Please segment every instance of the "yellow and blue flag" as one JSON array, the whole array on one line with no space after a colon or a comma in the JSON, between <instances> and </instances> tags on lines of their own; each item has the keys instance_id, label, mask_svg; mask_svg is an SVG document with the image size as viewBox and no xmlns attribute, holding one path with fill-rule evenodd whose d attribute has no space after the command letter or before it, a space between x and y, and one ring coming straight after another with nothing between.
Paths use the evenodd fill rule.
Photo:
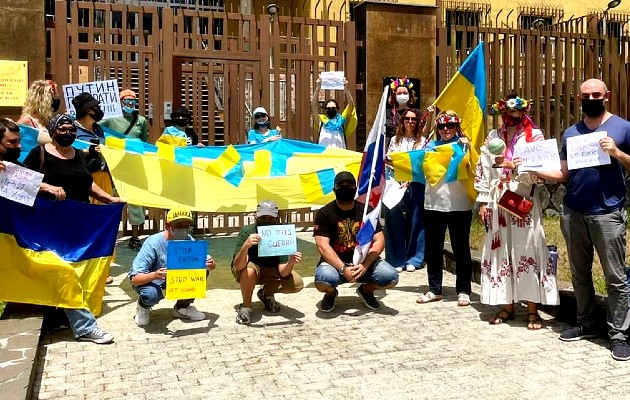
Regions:
<instances>
[{"instance_id":1,"label":"yellow and blue flag","mask_svg":"<svg viewBox=\"0 0 630 400\"><path fill-rule=\"evenodd\" d=\"M96 205L68 200L60 202L37 198L33 208L0 198L0 207L3 211L3 216L0 220L0 252L4 260L0 263L0 300L4 301L54 306L66 308L88 308L96 315L100 314L106 279L114 250L123 204Z\"/></svg>"},{"instance_id":2,"label":"yellow and blue flag","mask_svg":"<svg viewBox=\"0 0 630 400\"><path fill-rule=\"evenodd\" d=\"M405 181L418 182L435 186L444 178L445 182L453 182L457 180L466 180L472 177L468 169L469 161L469 153L466 152L464 146L459 143L441 143L437 142L437 145L423 149L406 152L389 153L394 167L394 176L397 181Z\"/></svg>"}]
</instances>

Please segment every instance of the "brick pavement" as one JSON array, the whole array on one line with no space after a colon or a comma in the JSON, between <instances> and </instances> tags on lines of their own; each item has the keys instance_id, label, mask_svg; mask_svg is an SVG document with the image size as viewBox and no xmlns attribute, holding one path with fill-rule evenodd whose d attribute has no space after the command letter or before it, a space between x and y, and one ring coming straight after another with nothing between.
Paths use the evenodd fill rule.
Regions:
<instances>
[{"instance_id":1,"label":"brick pavement","mask_svg":"<svg viewBox=\"0 0 630 400\"><path fill-rule=\"evenodd\" d=\"M122 281L127 275L117 276L115 285L107 287L106 312L99 320L100 325L117 336L114 344L108 345L75 342L68 331L46 337L40 355L42 361L35 381L34 398L91 399L403 399L443 398L448 399L523 399L556 398L560 399L627 398L630 387L630 364L612 361L606 339L566 343L558 341L558 332L567 326L544 314L546 325L541 331L527 331L525 322L526 309L518 309L517 320L494 327L485 322L496 310L479 304L475 293L472 307L456 307L453 274L445 274L445 301L421 305L415 303L419 285L426 291L426 274L425 270L402 274L398 288L377 294L384 306L378 313L367 310L354 292L355 285L342 285L335 310L329 314L318 312L316 306L321 297L312 284L312 278L306 278L307 287L297 295L276 295L283 308L279 314L266 313L259 302L254 304L255 317L251 327L236 324L234 307L240 302L240 292L232 290L212 290L195 304L208 318L199 322L184 322L170 317L171 301L163 301L152 311L152 323L144 329L133 324L135 303Z\"/></svg>"}]
</instances>

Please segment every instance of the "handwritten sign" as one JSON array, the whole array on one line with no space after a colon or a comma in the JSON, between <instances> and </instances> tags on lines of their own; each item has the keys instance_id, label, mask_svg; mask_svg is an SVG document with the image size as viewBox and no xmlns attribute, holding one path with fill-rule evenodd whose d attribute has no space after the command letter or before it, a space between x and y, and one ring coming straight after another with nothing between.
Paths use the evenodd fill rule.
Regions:
<instances>
[{"instance_id":1,"label":"handwritten sign","mask_svg":"<svg viewBox=\"0 0 630 400\"><path fill-rule=\"evenodd\" d=\"M321 80L321 89L326 90L345 90L344 79L344 71L329 71L327 72L322 72L320 76Z\"/></svg>"},{"instance_id":2,"label":"handwritten sign","mask_svg":"<svg viewBox=\"0 0 630 400\"><path fill-rule=\"evenodd\" d=\"M297 250L297 240L295 228L295 225L291 224L292 225L275 225L261 226L257 227L258 233L260 235L261 239L258 245L258 255L261 257L271 256L290 255L294 254Z\"/></svg>"},{"instance_id":3,"label":"handwritten sign","mask_svg":"<svg viewBox=\"0 0 630 400\"><path fill-rule=\"evenodd\" d=\"M206 272L205 264L207 256L207 241L180 240L182 241L169 241L167 247L167 255L166 298L172 300L198 298L205 298L206 292Z\"/></svg>"},{"instance_id":4,"label":"handwritten sign","mask_svg":"<svg viewBox=\"0 0 630 400\"><path fill-rule=\"evenodd\" d=\"M522 160L522 163L519 167L518 172L520 173L526 171L547 171L560 170L560 159L556 139L548 139L550 140L539 141L516 145L514 149L514 154L520 156Z\"/></svg>"},{"instance_id":5,"label":"handwritten sign","mask_svg":"<svg viewBox=\"0 0 630 400\"><path fill-rule=\"evenodd\" d=\"M119 90L117 80L106 80L104 81L99 81L83 83L71 84L63 86L63 91L66 109L68 114L76 117L76 112L71 100L80 94L85 92L89 93L102 104L99 105L104 112L104 119L119 117L123 115L119 98Z\"/></svg>"},{"instance_id":6,"label":"handwritten sign","mask_svg":"<svg viewBox=\"0 0 630 400\"><path fill-rule=\"evenodd\" d=\"M28 87L28 61L18 61L0 60L0 107L12 107L16 106L21 107L23 106L27 95Z\"/></svg>"},{"instance_id":7,"label":"handwritten sign","mask_svg":"<svg viewBox=\"0 0 630 400\"><path fill-rule=\"evenodd\" d=\"M9 162L4 161L5 169L0 172L0 196L27 206L32 207L42 182L44 175L42 174Z\"/></svg>"},{"instance_id":8,"label":"handwritten sign","mask_svg":"<svg viewBox=\"0 0 630 400\"><path fill-rule=\"evenodd\" d=\"M599 144L600 139L607 137L607 131L599 131L588 134L585 134L567 138L566 144L567 150L567 165L569 170L602 165L610 164L611 160L609 154L604 151Z\"/></svg>"}]
</instances>

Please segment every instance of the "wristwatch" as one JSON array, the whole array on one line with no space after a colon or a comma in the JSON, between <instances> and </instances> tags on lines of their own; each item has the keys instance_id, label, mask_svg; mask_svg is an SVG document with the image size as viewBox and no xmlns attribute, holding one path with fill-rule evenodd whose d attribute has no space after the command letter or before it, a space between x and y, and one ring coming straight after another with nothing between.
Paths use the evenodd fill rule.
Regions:
<instances>
[{"instance_id":1,"label":"wristwatch","mask_svg":"<svg viewBox=\"0 0 630 400\"><path fill-rule=\"evenodd\" d=\"M344 275L344 274L346 267L346 263L345 265L344 263L338 271L340 275Z\"/></svg>"}]
</instances>

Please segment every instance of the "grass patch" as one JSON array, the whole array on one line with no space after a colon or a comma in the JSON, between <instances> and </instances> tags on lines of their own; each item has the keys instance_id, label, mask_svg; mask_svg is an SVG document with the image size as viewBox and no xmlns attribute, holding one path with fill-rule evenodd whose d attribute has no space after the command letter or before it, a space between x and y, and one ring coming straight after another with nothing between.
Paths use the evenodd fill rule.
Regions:
<instances>
[{"instance_id":1,"label":"grass patch","mask_svg":"<svg viewBox=\"0 0 630 400\"><path fill-rule=\"evenodd\" d=\"M230 266L236 242L236 237L199 237L195 240L207 240L209 247L209 254L215 259L216 265L216 269L209 274L207 285L207 289L240 289L231 272ZM315 244L298 238L298 249L302 254L302 261L295 266L295 271L302 276L313 276L318 261L320 256L316 248ZM128 248L127 243L125 242L117 245L117 250L116 263L120 264L122 269L128 272L137 253Z\"/></svg>"}]
</instances>

